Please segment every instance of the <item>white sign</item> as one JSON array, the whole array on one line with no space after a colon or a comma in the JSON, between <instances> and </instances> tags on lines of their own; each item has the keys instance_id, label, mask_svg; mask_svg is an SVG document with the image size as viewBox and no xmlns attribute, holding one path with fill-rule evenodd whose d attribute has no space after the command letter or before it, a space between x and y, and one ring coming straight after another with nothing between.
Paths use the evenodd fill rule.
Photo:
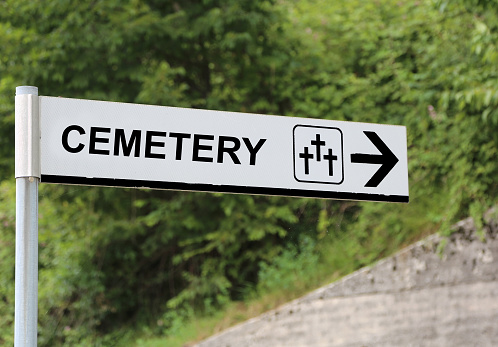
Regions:
<instances>
[{"instance_id":1,"label":"white sign","mask_svg":"<svg viewBox=\"0 0 498 347\"><path fill-rule=\"evenodd\" d=\"M40 96L41 140L41 182L56 183L238 193L400 202L409 202L408 181L406 127L399 126L214 111Z\"/></svg>"}]
</instances>

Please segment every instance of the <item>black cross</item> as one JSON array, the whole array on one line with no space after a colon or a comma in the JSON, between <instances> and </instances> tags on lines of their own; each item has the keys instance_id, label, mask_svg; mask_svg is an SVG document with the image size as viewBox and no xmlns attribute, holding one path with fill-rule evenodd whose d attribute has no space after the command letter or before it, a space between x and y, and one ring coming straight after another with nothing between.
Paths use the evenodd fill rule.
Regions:
<instances>
[{"instance_id":1,"label":"black cross","mask_svg":"<svg viewBox=\"0 0 498 347\"><path fill-rule=\"evenodd\" d=\"M316 140L312 140L311 143L311 145L316 146L316 149L317 161L321 161L321 146L323 146L325 145L325 141L321 141L320 138L320 134L316 134Z\"/></svg>"},{"instance_id":2,"label":"black cross","mask_svg":"<svg viewBox=\"0 0 498 347\"><path fill-rule=\"evenodd\" d=\"M304 152L299 154L299 157L304 159L305 163L305 174L308 175L309 173L309 160L312 159L313 159L313 154L309 153L308 148L309 147L304 147Z\"/></svg>"},{"instance_id":3,"label":"black cross","mask_svg":"<svg viewBox=\"0 0 498 347\"><path fill-rule=\"evenodd\" d=\"M323 156L325 160L328 160L329 164L329 176L333 176L333 161L338 159L336 155L333 155L332 148L329 148L328 150L328 154Z\"/></svg>"}]
</instances>

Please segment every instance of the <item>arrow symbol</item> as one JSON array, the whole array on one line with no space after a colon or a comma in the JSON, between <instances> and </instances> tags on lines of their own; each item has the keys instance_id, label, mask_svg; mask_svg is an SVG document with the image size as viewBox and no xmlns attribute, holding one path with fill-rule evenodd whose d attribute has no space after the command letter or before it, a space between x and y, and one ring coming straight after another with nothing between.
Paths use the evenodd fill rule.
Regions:
<instances>
[{"instance_id":1,"label":"arrow symbol","mask_svg":"<svg viewBox=\"0 0 498 347\"><path fill-rule=\"evenodd\" d=\"M365 154L357 153L351 154L351 159L352 163L378 164L382 164L380 168L377 171L366 184L365 187L377 187L388 174L392 170L399 160L386 145L375 132L369 131L364 131L364 133L376 147L381 153L380 155L376 154Z\"/></svg>"}]
</instances>

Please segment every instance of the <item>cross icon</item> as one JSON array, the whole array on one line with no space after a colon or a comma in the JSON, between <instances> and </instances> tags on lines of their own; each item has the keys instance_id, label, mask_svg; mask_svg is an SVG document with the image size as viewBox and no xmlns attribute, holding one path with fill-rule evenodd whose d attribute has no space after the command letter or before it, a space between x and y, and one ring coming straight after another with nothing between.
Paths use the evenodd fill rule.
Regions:
<instances>
[{"instance_id":1,"label":"cross icon","mask_svg":"<svg viewBox=\"0 0 498 347\"><path fill-rule=\"evenodd\" d=\"M297 181L322 184L342 184L344 180L343 141L341 129L333 127L302 125L296 125L293 130L293 135L294 177Z\"/></svg>"},{"instance_id":2,"label":"cross icon","mask_svg":"<svg viewBox=\"0 0 498 347\"><path fill-rule=\"evenodd\" d=\"M328 149L328 154L324 155L324 159L328 161L329 163L329 176L333 176L333 161L338 159L339 158L335 155L333 155L332 147Z\"/></svg>"},{"instance_id":3,"label":"cross icon","mask_svg":"<svg viewBox=\"0 0 498 347\"><path fill-rule=\"evenodd\" d=\"M321 141L320 136L320 134L316 134L316 139L311 141L311 145L316 146L316 155L317 161L321 161L321 146L325 146L325 141Z\"/></svg>"},{"instance_id":4,"label":"cross icon","mask_svg":"<svg viewBox=\"0 0 498 347\"><path fill-rule=\"evenodd\" d=\"M304 152L299 154L299 157L305 160L305 174L308 175L309 173L309 160L312 159L313 159L313 154L309 153L309 151L308 147L304 147Z\"/></svg>"}]
</instances>

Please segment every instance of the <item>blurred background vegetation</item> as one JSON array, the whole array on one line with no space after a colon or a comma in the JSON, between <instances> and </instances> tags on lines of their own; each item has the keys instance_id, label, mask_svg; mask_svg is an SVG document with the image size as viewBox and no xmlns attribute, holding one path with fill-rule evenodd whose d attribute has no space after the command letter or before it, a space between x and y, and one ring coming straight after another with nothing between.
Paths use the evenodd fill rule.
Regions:
<instances>
[{"instance_id":1,"label":"blurred background vegetation","mask_svg":"<svg viewBox=\"0 0 498 347\"><path fill-rule=\"evenodd\" d=\"M14 95L16 85L35 85L43 95L294 116L403 125L407 127L411 202L407 205L257 196L46 185L40 185L39 276L39 346L78 346L153 345L151 337L164 337L156 345L180 344L212 332L198 333L200 317L221 317L231 310L234 322L250 314L249 303L260 302L260 311L372 262L436 230L447 234L450 224L471 214L479 224L483 211L498 201L498 3L494 0L334 0L207 0L199 1L143 0L41 0L2 0L0 6L0 345L13 345L15 216L14 141ZM195 327L183 337L186 327Z\"/></svg>"}]
</instances>

